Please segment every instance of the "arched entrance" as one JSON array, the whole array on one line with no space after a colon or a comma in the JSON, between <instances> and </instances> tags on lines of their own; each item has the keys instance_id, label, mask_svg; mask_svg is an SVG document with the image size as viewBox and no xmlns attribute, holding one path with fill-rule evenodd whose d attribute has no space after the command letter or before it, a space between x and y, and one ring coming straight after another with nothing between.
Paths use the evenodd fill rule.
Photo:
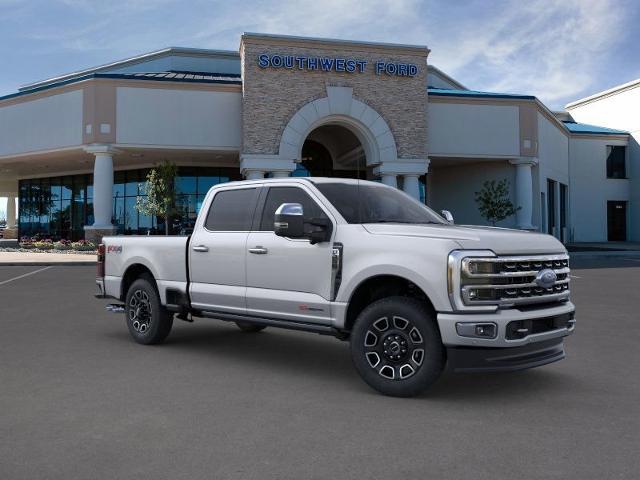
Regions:
<instances>
[{"instance_id":1,"label":"arched entrance","mask_svg":"<svg viewBox=\"0 0 640 480\"><path fill-rule=\"evenodd\" d=\"M313 129L307 136L303 143L299 162L293 176L312 176L346 178L358 178L363 179L372 178L371 168L367 168L367 160L365 150L359 138L348 127L335 123L328 123Z\"/></svg>"}]
</instances>

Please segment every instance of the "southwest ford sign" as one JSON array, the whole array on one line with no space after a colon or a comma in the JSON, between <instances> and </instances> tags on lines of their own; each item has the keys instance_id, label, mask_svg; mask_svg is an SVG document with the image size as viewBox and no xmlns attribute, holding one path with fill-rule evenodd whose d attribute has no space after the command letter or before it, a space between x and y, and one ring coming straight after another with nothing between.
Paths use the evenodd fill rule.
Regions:
<instances>
[{"instance_id":1,"label":"southwest ford sign","mask_svg":"<svg viewBox=\"0 0 640 480\"><path fill-rule=\"evenodd\" d=\"M310 71L338 72L354 74L360 74L365 72L369 68L372 68L376 75L383 75L407 77L412 77L418 74L418 67L414 64L379 61L373 62L373 66L369 67L368 62L364 60L327 57L314 57L271 54L262 54L258 56L258 67L263 68L284 69Z\"/></svg>"}]
</instances>

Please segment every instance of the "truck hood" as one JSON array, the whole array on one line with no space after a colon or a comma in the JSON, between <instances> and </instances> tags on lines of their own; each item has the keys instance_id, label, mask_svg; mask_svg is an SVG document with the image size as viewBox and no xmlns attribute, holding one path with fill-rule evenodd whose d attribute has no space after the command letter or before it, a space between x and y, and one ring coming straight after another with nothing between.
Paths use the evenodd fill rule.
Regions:
<instances>
[{"instance_id":1,"label":"truck hood","mask_svg":"<svg viewBox=\"0 0 640 480\"><path fill-rule=\"evenodd\" d=\"M454 225L437 225L433 224L423 225L390 224L366 224L362 226L370 233L376 235L405 236L451 240L457 243L462 249L485 250L491 250L499 255L542 254L559 253L565 253L566 249L557 239L549 235L527 231L493 227Z\"/></svg>"}]
</instances>

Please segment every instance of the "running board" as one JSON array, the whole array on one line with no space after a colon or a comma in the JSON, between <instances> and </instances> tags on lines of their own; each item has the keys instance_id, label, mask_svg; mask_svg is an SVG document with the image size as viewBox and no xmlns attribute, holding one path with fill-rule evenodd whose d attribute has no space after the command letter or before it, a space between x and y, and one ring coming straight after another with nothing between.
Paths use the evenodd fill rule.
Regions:
<instances>
[{"instance_id":1,"label":"running board","mask_svg":"<svg viewBox=\"0 0 640 480\"><path fill-rule=\"evenodd\" d=\"M125 305L123 304L109 304L105 307L107 311L114 313L124 313L125 311Z\"/></svg>"},{"instance_id":2,"label":"running board","mask_svg":"<svg viewBox=\"0 0 640 480\"><path fill-rule=\"evenodd\" d=\"M330 326L306 323L287 320L250 316L223 312L205 311L199 311L198 315L210 318L233 322L237 321L249 323L257 325L267 326L315 333L340 337L342 336L342 332L335 328Z\"/></svg>"}]
</instances>

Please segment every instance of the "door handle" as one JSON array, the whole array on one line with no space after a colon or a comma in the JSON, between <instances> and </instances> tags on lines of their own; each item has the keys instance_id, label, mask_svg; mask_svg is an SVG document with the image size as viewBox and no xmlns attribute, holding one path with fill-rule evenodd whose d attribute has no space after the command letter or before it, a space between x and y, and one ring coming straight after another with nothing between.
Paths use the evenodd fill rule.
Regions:
<instances>
[{"instance_id":1,"label":"door handle","mask_svg":"<svg viewBox=\"0 0 640 480\"><path fill-rule=\"evenodd\" d=\"M209 250L209 248L207 246L203 245L199 245L191 247L193 250L199 252L208 252Z\"/></svg>"},{"instance_id":2,"label":"door handle","mask_svg":"<svg viewBox=\"0 0 640 480\"><path fill-rule=\"evenodd\" d=\"M253 248L249 248L248 251L253 254L259 254L261 255L266 254L268 253L268 249L261 246L257 246Z\"/></svg>"}]
</instances>

